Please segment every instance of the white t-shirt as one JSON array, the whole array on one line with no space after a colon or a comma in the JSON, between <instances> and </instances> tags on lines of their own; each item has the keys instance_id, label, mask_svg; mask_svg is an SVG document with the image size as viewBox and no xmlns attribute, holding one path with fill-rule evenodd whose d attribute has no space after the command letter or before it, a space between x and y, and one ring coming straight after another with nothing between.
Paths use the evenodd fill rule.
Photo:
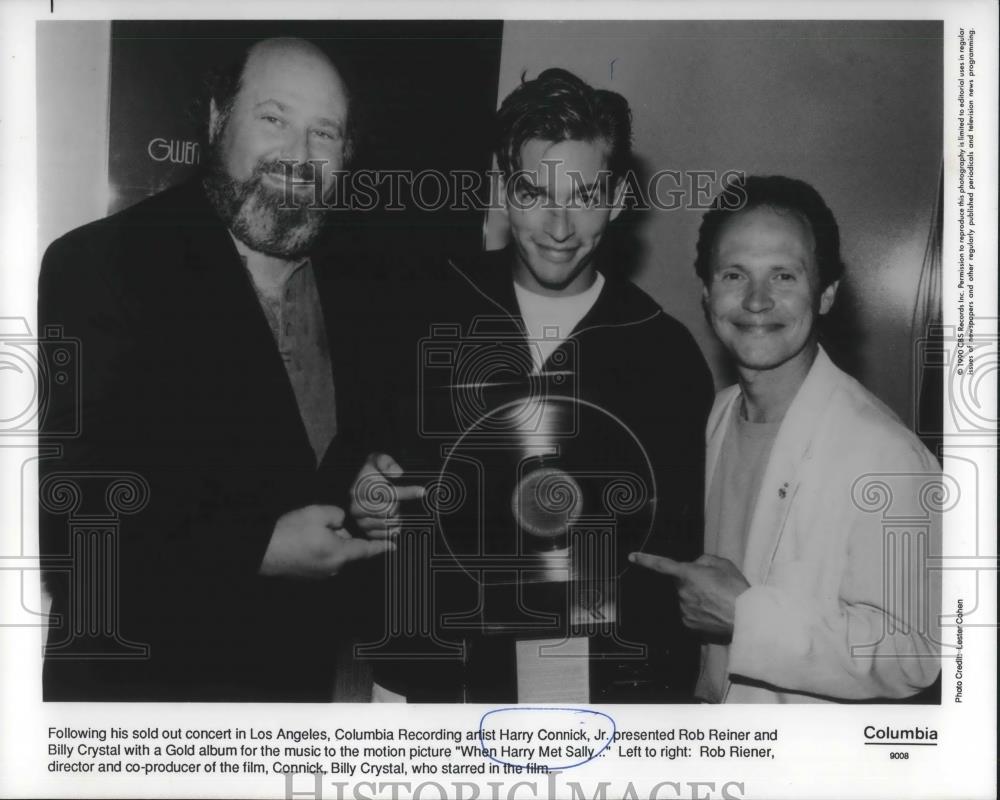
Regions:
<instances>
[{"instance_id":1,"label":"white t-shirt","mask_svg":"<svg viewBox=\"0 0 1000 800\"><path fill-rule=\"evenodd\" d=\"M732 420L724 438L717 466L709 488L705 517L705 552L726 558L742 569L751 522L774 442L782 422L754 423L742 418L740 401L733 404ZM729 645L709 642L702 648L702 669L695 692L696 696L709 702L720 703L725 701L729 660Z\"/></svg>"},{"instance_id":2,"label":"white t-shirt","mask_svg":"<svg viewBox=\"0 0 1000 800\"><path fill-rule=\"evenodd\" d=\"M593 284L582 293L566 296L539 295L526 289L515 282L514 287L517 300L530 342L535 374L539 372L547 359L565 340L593 306L600 294L605 282L604 276L598 271Z\"/></svg>"}]
</instances>

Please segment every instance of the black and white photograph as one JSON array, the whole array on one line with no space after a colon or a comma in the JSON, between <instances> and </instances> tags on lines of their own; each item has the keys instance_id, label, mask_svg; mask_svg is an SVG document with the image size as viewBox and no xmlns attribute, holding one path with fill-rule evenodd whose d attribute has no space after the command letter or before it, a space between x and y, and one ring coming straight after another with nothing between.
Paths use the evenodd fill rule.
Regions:
<instances>
[{"instance_id":1,"label":"black and white photograph","mask_svg":"<svg viewBox=\"0 0 1000 800\"><path fill-rule=\"evenodd\" d=\"M6 499L2 584L3 695L20 709L0 733L1 796L494 797L989 797L995 756L997 21L988 3L872 4L675 4L595 16L565 2L539 18L517 5L421 14L377 5L353 19L309 1L233 19L217 4L138 15L124 4L57 1L10 14L19 92L4 91L4 119L24 117L1 144L35 197L5 191L0 213L5 235L0 441Z\"/></svg>"}]
</instances>

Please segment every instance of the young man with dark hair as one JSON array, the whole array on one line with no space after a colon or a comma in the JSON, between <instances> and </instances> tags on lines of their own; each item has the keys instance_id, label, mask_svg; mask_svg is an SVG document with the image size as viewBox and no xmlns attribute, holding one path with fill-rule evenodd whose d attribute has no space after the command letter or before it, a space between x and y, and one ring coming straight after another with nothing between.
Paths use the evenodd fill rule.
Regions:
<instances>
[{"instance_id":1,"label":"young man with dark hair","mask_svg":"<svg viewBox=\"0 0 1000 800\"><path fill-rule=\"evenodd\" d=\"M486 551L498 542L529 542L549 536L561 544L522 555L524 563L567 555L566 531L600 505L600 495L615 475L649 481L636 518L648 512L645 524L617 529L609 551L619 551L618 569L613 571L612 649L626 642L616 656L594 637L570 632L543 642L513 633L491 635L504 620L491 619L491 587L472 591L470 613L478 602L478 623L451 637L464 645L467 661L462 668L401 662L378 669L376 695L388 699L511 701L572 699L601 701L682 702L692 695L698 649L679 623L676 597L641 570L629 569L624 554L637 547L678 558L700 551L703 453L702 432L712 393L711 375L690 333L637 286L621 278L601 247L609 225L622 213L620 199L631 148L631 118L627 101L618 93L595 89L564 69L549 69L513 90L497 113L496 155L502 176L503 215L510 227L510 246L451 264L451 275L421 299L421 337L446 328L457 335L450 377L433 387L432 365L418 364L426 411L437 402L456 416L471 406L484 415L444 445L460 449L479 433L491 434L506 424L516 447L510 478L483 466L485 483L468 494L498 494L495 506L458 529L465 541L449 543L458 562L480 534ZM559 645L573 650L567 657L552 656L559 688L536 690L525 677L525 665ZM441 440L429 440L409 422L410 450L442 448ZM566 505L546 514L542 486L552 481ZM591 660L589 686L570 687L582 654ZM434 614L457 616L453 597L434 597ZM496 612L502 617L525 599L521 595ZM559 429L571 417L580 429ZM504 443L484 453L484 465ZM517 591L530 593L529 578ZM625 453L634 443L637 461Z\"/></svg>"},{"instance_id":2,"label":"young man with dark hair","mask_svg":"<svg viewBox=\"0 0 1000 800\"><path fill-rule=\"evenodd\" d=\"M927 567L927 557L940 553L940 468L934 458L880 401L832 363L818 342L819 321L832 307L843 271L836 219L815 189L802 181L777 176L748 178L725 189L704 217L697 247L696 269L704 284L703 301L714 332L737 365L739 384L719 392L708 424L705 554L691 564L639 552L632 561L676 579L685 623L705 636L698 696L709 702L824 702L906 698L932 684L940 668L938 649L939 576ZM905 533L887 522L893 518L908 520Z\"/></svg>"}]
</instances>

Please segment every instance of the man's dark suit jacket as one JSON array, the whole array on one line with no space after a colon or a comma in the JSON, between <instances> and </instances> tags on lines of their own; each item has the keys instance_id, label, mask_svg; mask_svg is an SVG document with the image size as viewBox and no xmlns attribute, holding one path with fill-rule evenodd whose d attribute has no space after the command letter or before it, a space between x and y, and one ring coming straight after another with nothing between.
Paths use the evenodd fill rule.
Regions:
<instances>
[{"instance_id":1,"label":"man's dark suit jacket","mask_svg":"<svg viewBox=\"0 0 1000 800\"><path fill-rule=\"evenodd\" d=\"M276 521L283 513L318 502L346 506L346 491L361 459L357 443L364 407L360 327L365 307L359 287L314 263L328 331L335 387L338 434L319 469L271 331L227 229L213 211L197 181L164 192L118 214L74 230L50 245L43 259L39 286L39 327L57 326L80 342L81 405L76 410L55 395L45 414L41 443L78 413L82 434L61 442L61 454L41 462L41 551L54 614L43 667L45 700L330 700L334 646L352 614L342 595L350 575L312 582L260 577L257 572ZM122 515L110 529L111 556L88 538L85 516L102 512L107 486L118 474L149 488L143 509ZM74 508L57 501L64 479L78 486L81 500ZM107 561L100 576L91 567L95 557Z\"/></svg>"}]
</instances>

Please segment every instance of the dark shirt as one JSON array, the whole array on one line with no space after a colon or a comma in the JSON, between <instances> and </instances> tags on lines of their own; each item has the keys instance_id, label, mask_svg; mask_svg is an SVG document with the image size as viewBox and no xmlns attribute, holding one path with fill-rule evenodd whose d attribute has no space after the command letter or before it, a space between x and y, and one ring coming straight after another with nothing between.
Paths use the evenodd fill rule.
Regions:
<instances>
[{"instance_id":1,"label":"dark shirt","mask_svg":"<svg viewBox=\"0 0 1000 800\"><path fill-rule=\"evenodd\" d=\"M266 275L270 265L259 263L259 256L240 242L234 239L269 324L294 393L303 423L319 464L337 432L335 391L330 356L327 329L311 260L307 258L288 266L283 274L276 276Z\"/></svg>"}]
</instances>

